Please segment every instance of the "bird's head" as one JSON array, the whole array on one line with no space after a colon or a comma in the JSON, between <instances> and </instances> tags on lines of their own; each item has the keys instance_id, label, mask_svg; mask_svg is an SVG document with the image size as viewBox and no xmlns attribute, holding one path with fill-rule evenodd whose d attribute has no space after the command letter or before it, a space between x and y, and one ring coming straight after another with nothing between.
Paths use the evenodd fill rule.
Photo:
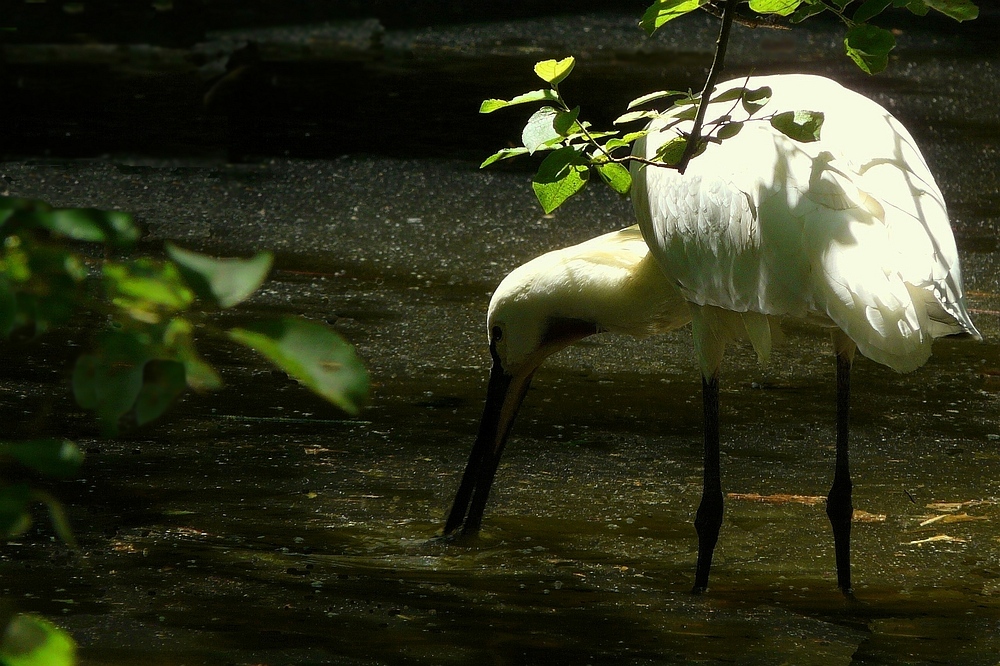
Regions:
<instances>
[{"instance_id":1,"label":"bird's head","mask_svg":"<svg viewBox=\"0 0 1000 666\"><path fill-rule=\"evenodd\" d=\"M449 534L461 526L464 532L477 531L493 476L515 417L536 369L548 356L585 337L605 330L640 336L667 331L689 322L690 310L678 291L667 281L651 256L638 228L634 226L566 248L549 252L515 269L500 283L490 302L487 324L492 364L486 402L477 439L444 531Z\"/></svg>"}]
</instances>

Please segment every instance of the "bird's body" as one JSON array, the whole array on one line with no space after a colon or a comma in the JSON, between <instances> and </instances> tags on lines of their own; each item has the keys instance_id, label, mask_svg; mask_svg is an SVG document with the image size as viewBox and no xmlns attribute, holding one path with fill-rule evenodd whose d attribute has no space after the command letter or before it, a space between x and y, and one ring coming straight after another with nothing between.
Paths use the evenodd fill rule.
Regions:
<instances>
[{"instance_id":1,"label":"bird's body","mask_svg":"<svg viewBox=\"0 0 1000 666\"><path fill-rule=\"evenodd\" d=\"M731 88L770 89L767 114L821 110L825 115L819 140L806 143L791 139L766 121L751 119L743 106L726 100L710 104L706 118L726 116L744 125L736 136L709 144L684 172L634 164L632 201L643 236L667 278L691 304L694 341L702 371L705 408L705 474L702 500L695 523L700 539L695 591L706 590L711 562L723 516L718 423L718 374L727 341L744 330L761 357L768 357L774 320L787 317L808 319L832 328L837 361L838 385L837 460L827 507L834 533L839 586L850 595L850 530L853 511L848 452L849 374L855 351L903 373L925 364L934 338L961 332L980 337L968 314L964 300L959 259L942 194L910 133L881 105L822 76L778 75L731 81L716 88L713 99ZM672 124L669 115L650 124L649 133L635 144L634 155L649 159L680 132L691 132L691 121Z\"/></svg>"},{"instance_id":2,"label":"bird's body","mask_svg":"<svg viewBox=\"0 0 1000 666\"><path fill-rule=\"evenodd\" d=\"M851 485L847 454L850 369L855 350L900 372L913 370L928 360L932 339L961 332L980 338L965 308L957 253L942 194L908 131L880 105L827 79L803 74L738 79L718 87L716 95L731 87L770 88L772 95L763 115L798 110L824 111L821 140L806 144L792 140L761 119L750 119L733 101L710 104L708 118L726 115L745 124L737 135L709 145L684 171L633 164L633 202L646 247L641 246L633 228L537 258L508 275L493 296L488 321L493 368L481 428L444 531L477 531L503 447L534 370L550 354L587 335L605 330L648 335L692 322L695 348L703 375L705 410L705 483L695 524L700 538L695 590L705 590L723 513L718 430L718 372L727 342L748 336L760 357L766 361L777 324L784 318L804 319L832 329L838 369L837 464L827 509L834 531L839 586L850 593ZM670 117L653 122L646 137L636 143L634 154L651 160L663 144L690 128L690 120L665 129Z\"/></svg>"},{"instance_id":3,"label":"bird's body","mask_svg":"<svg viewBox=\"0 0 1000 666\"><path fill-rule=\"evenodd\" d=\"M695 309L696 326L720 331L717 308L730 313L756 313L772 317L806 318L842 330L866 357L905 373L926 363L934 337L975 331L964 304L958 255L941 193L910 133L880 105L821 76L781 75L731 81L717 88L717 96L732 87L770 88L773 93L764 113L804 110L825 111L820 140L806 144L787 137L765 120L749 120L743 108L724 101L709 105L708 119L731 111L734 121L747 121L737 136L709 145L682 174L675 170L633 166L633 202L641 229L663 271L693 305L715 307ZM636 146L635 153L651 158L662 143L690 128L690 121L664 131L661 119ZM751 315L747 331L758 350L767 348L767 327ZM721 351L705 344L700 355L704 371L718 367Z\"/></svg>"}]
</instances>

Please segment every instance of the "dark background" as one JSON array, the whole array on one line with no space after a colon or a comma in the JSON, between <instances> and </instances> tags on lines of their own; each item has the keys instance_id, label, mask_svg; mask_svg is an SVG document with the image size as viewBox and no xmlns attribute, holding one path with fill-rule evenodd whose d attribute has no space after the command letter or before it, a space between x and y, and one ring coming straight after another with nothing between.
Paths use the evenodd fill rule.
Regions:
<instances>
[{"instance_id":1,"label":"dark background","mask_svg":"<svg viewBox=\"0 0 1000 666\"><path fill-rule=\"evenodd\" d=\"M682 19L684 27L647 39L635 25L650 0L547 2L541 0L495 3L472 0L346 0L338 2L215 0L123 0L119 2L15 2L0 18L0 159L147 156L253 161L271 156L321 158L357 153L483 160L489 148L507 145L519 135L523 114L501 112L484 118L475 113L482 98L511 96L538 86L530 67L539 59L576 54L580 65L563 90L586 108L586 117L603 126L611 122L631 98L662 87L698 87L711 58L715 20L700 12ZM1000 7L981 1L981 18L961 24L936 14L918 20L905 11L893 9L878 20L901 35L915 30L933 36L919 48L933 48L934 36L961 36L970 58L995 49ZM832 16L818 16L794 31L760 30L762 41L794 40L816 30L835 40L816 48L831 64L811 62L810 67L837 76L838 67L855 76L836 41L843 33ZM670 70L655 59L670 49ZM517 161L500 168L520 168Z\"/></svg>"}]
</instances>

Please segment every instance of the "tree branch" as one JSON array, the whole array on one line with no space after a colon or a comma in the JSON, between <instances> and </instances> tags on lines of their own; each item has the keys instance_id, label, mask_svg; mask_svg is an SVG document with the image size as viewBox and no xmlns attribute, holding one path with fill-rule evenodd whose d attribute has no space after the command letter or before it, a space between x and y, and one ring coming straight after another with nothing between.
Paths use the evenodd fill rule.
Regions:
<instances>
[{"instance_id":1,"label":"tree branch","mask_svg":"<svg viewBox=\"0 0 1000 666\"><path fill-rule=\"evenodd\" d=\"M731 27L735 16L737 0L726 0L723 12L722 25L717 43L715 56L699 101L698 111L683 154L677 166L679 172L684 173L688 164L698 148L701 141L701 132L710 98L712 92L724 66L724 61Z\"/></svg>"}]
</instances>

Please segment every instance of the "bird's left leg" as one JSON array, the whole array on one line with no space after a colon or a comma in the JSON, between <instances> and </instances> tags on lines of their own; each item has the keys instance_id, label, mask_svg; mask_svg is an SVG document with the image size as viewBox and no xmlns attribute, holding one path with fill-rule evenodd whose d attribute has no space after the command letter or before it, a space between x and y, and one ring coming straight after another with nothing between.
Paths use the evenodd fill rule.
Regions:
<instances>
[{"instance_id":1,"label":"bird's left leg","mask_svg":"<svg viewBox=\"0 0 1000 666\"><path fill-rule=\"evenodd\" d=\"M850 553L850 537L853 512L852 495L852 482L850 477L848 447L850 392L850 372L857 345L839 329L834 335L837 369L837 435L835 473L833 483L827 499L827 514L830 520L834 536L838 586L845 595L852 596Z\"/></svg>"},{"instance_id":2,"label":"bird's left leg","mask_svg":"<svg viewBox=\"0 0 1000 666\"><path fill-rule=\"evenodd\" d=\"M704 431L704 470L702 498L696 515L695 526L699 539L699 544L695 583L692 592L698 594L706 592L713 555L723 520L724 505L721 484L719 430L719 397L718 372L709 378L703 377Z\"/></svg>"}]
</instances>

